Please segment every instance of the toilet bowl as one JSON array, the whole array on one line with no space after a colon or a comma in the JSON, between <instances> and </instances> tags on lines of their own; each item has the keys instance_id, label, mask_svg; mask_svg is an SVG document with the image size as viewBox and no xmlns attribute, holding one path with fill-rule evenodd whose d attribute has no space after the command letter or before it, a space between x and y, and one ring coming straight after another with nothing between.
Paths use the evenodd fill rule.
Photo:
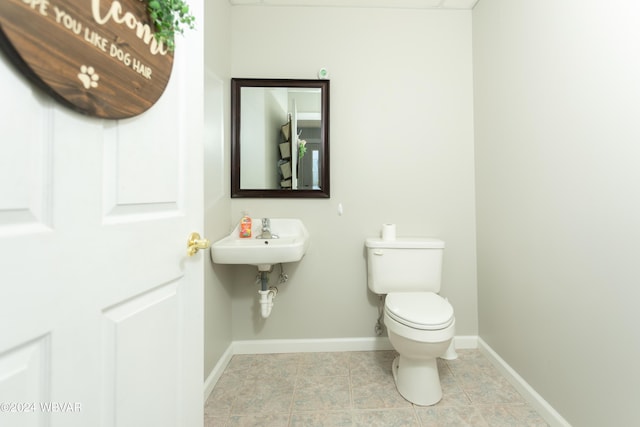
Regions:
<instances>
[{"instance_id":1,"label":"toilet bowl","mask_svg":"<svg viewBox=\"0 0 640 427\"><path fill-rule=\"evenodd\" d=\"M392 370L397 389L404 398L417 405L426 406L435 404L441 400L442 394L437 365L437 358L445 354L450 345L455 333L455 320L452 307L445 299L432 292L407 292L405 293L389 293L386 298L384 312L384 319L390 342L399 355L393 362Z\"/></svg>"},{"instance_id":2,"label":"toilet bowl","mask_svg":"<svg viewBox=\"0 0 640 427\"><path fill-rule=\"evenodd\" d=\"M442 394L437 365L437 357L451 359L456 357L452 343L455 330L455 321L453 309L447 300L440 296L444 241L435 238L417 237L406 237L393 240L369 238L364 242L367 248L367 283L370 290L379 295L385 295L384 322L387 328L389 340L399 355L392 364L392 371L398 391L407 400L418 405L426 406L435 404L442 398Z\"/></svg>"}]
</instances>

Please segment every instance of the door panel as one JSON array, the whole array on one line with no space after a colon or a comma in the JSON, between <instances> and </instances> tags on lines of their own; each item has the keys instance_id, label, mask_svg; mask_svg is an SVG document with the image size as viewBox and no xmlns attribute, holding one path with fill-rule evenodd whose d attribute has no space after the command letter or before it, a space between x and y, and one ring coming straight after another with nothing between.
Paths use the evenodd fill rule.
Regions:
<instances>
[{"instance_id":1,"label":"door panel","mask_svg":"<svg viewBox=\"0 0 640 427\"><path fill-rule=\"evenodd\" d=\"M179 421L178 393L180 389L179 374L181 368L179 364L181 344L180 335L181 326L179 313L181 284L179 279L119 304L104 311L103 344L105 356L105 411L113 415L113 425L163 425L167 418L175 420L174 425L181 425ZM144 398L151 388L152 394L150 399ZM157 374L170 368L163 376ZM164 410L158 411L158 406Z\"/></svg>"},{"instance_id":2,"label":"door panel","mask_svg":"<svg viewBox=\"0 0 640 427\"><path fill-rule=\"evenodd\" d=\"M157 104L142 115L127 120L111 121L87 117L58 105L38 91L0 53L0 193L0 403L33 404L33 411L7 412L0 407L0 426L101 427L202 426L203 307L203 251L190 258L185 254L188 234L203 229L202 175L203 91L203 33L191 30L178 39L171 81ZM203 19L202 0L192 0L189 5L197 20Z\"/></svg>"},{"instance_id":3,"label":"door panel","mask_svg":"<svg viewBox=\"0 0 640 427\"><path fill-rule=\"evenodd\" d=\"M50 401L50 391L48 378L50 373L50 363L49 352L50 336L47 335L9 350L0 355L0 405L4 405L0 410L0 419L4 421L3 425L12 426L39 426L44 425L45 418L44 414L35 412L35 402L41 402ZM35 414L28 418L23 416L24 411Z\"/></svg>"},{"instance_id":4,"label":"door panel","mask_svg":"<svg viewBox=\"0 0 640 427\"><path fill-rule=\"evenodd\" d=\"M22 78L18 76L7 62L0 63L0 90L2 94L14 93L19 102L0 102L0 114L3 132L0 145L0 219L0 235L43 231L51 226L51 182L49 178L51 169L51 147L53 139L49 133L51 119L50 108L43 106L40 97L35 97ZM26 121L30 124L27 128L23 125Z\"/></svg>"}]
</instances>

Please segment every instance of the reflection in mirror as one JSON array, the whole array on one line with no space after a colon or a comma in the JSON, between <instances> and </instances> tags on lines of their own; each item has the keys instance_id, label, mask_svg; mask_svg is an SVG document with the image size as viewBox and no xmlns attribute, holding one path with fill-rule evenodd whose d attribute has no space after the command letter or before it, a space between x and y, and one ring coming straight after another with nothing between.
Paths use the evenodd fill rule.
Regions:
<instances>
[{"instance_id":1,"label":"reflection in mirror","mask_svg":"<svg viewBox=\"0 0 640 427\"><path fill-rule=\"evenodd\" d=\"M329 198L329 80L249 79L233 78L231 99L232 109L231 197L312 197Z\"/></svg>"}]
</instances>

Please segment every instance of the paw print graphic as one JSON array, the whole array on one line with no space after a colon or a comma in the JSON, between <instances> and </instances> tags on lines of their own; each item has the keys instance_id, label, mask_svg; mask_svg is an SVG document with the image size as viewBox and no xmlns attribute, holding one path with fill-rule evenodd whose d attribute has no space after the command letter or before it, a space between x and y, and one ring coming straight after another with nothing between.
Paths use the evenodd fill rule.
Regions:
<instances>
[{"instance_id":1,"label":"paw print graphic","mask_svg":"<svg viewBox=\"0 0 640 427\"><path fill-rule=\"evenodd\" d=\"M80 72L77 76L82 83L85 89L95 88L99 86L98 85L99 75L95 73L94 67L83 65L80 68Z\"/></svg>"}]
</instances>

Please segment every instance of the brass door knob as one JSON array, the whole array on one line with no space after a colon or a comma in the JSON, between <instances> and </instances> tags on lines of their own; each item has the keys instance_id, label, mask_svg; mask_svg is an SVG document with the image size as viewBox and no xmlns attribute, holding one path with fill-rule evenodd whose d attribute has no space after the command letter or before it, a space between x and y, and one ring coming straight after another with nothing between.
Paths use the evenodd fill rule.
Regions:
<instances>
[{"instance_id":1,"label":"brass door knob","mask_svg":"<svg viewBox=\"0 0 640 427\"><path fill-rule=\"evenodd\" d=\"M195 254L201 249L206 249L210 247L210 242L208 239L204 239L197 233L195 232L190 234L187 244L187 255L192 256Z\"/></svg>"}]
</instances>

